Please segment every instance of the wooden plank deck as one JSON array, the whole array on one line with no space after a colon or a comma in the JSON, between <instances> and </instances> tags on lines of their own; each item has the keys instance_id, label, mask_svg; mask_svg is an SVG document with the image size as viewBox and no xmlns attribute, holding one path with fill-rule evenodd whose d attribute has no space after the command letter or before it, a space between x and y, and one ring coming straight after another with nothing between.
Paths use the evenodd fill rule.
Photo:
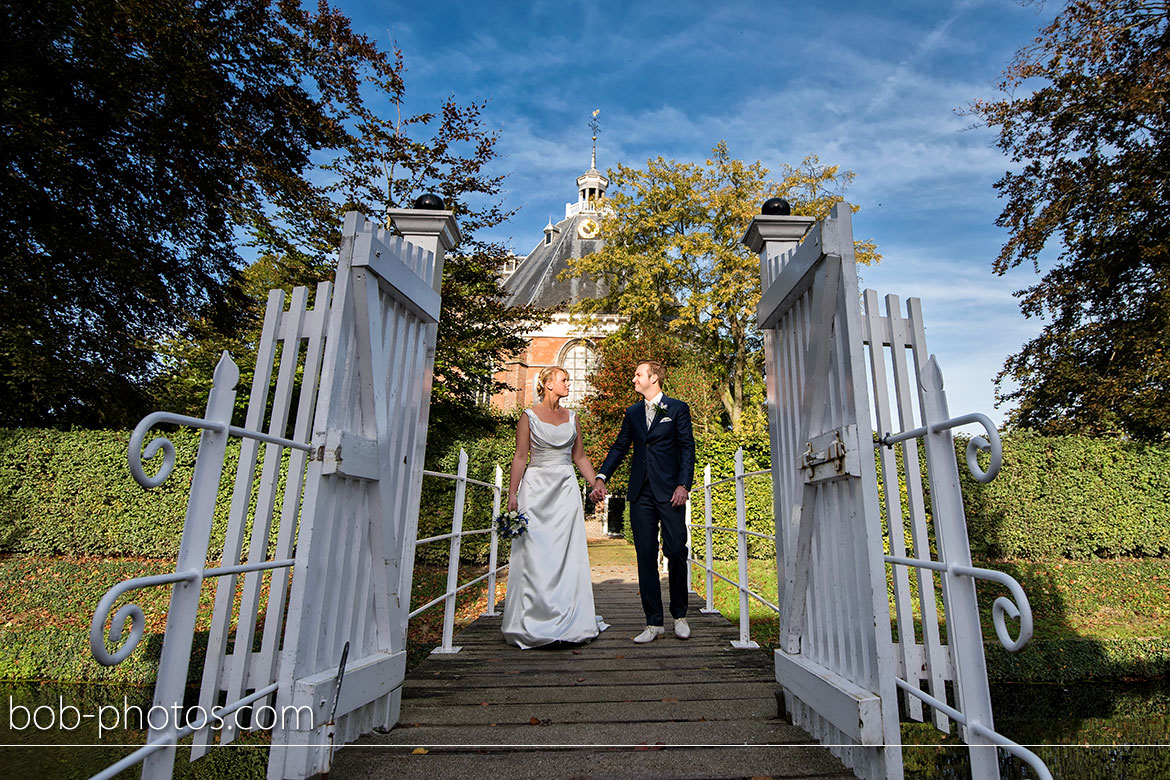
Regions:
<instances>
[{"instance_id":1,"label":"wooden plank deck","mask_svg":"<svg viewBox=\"0 0 1170 780\"><path fill-rule=\"evenodd\" d=\"M594 567L595 606L611 627L590 644L522 651L502 641L499 617L481 617L455 638L460 654L431 656L407 675L400 725L385 735L370 735L336 753L331 777L356 780L482 776L498 780L513 778L743 778L748 777L853 778L853 774L802 730L779 718L771 655L761 650L734 650L730 643L739 633L723 616L700 614L701 600L693 593L688 619L694 634L687 642L674 638L669 617L666 636L643 646L630 641L644 626L633 570L622 566Z\"/></svg>"}]
</instances>

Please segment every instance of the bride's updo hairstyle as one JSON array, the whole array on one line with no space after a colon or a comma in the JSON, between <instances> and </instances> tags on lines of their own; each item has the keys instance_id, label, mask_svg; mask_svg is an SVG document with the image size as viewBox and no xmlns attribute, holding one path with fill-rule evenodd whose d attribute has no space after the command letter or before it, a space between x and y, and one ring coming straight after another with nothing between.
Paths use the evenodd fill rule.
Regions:
<instances>
[{"instance_id":1,"label":"bride's updo hairstyle","mask_svg":"<svg viewBox=\"0 0 1170 780\"><path fill-rule=\"evenodd\" d=\"M548 382L554 377L557 372L563 373L568 380L570 375L563 367L553 365L544 368L539 372L536 387L536 394L538 402L543 400L545 388Z\"/></svg>"}]
</instances>

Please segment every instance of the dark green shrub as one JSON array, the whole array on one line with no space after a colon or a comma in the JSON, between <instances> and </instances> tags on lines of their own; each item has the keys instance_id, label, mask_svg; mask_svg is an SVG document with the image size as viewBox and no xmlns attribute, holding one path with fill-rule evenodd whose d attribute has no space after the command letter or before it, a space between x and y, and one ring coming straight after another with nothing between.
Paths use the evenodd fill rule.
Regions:
<instances>
[{"instance_id":1,"label":"dark green shrub","mask_svg":"<svg viewBox=\"0 0 1170 780\"><path fill-rule=\"evenodd\" d=\"M1004 437L1004 464L999 476L988 484L976 484L963 464L960 472L973 555L985 558L1014 558L1163 557L1170 553L1170 446L1077 436L1044 436L1021 430ZM956 449L962 459L966 440L956 442Z\"/></svg>"}]
</instances>

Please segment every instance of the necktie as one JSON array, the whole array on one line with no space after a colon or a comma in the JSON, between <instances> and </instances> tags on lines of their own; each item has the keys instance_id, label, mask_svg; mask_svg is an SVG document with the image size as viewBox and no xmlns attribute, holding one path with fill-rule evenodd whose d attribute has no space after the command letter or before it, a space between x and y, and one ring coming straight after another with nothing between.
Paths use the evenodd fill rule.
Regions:
<instances>
[{"instance_id":1,"label":"necktie","mask_svg":"<svg viewBox=\"0 0 1170 780\"><path fill-rule=\"evenodd\" d=\"M646 413L646 423L648 430L651 426L654 418L654 409L650 401L645 401Z\"/></svg>"}]
</instances>

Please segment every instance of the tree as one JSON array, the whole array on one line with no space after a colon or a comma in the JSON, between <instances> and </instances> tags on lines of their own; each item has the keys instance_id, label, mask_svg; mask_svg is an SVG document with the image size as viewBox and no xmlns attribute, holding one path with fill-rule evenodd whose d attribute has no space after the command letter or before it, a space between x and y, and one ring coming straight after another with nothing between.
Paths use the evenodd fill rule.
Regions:
<instances>
[{"instance_id":1,"label":"tree","mask_svg":"<svg viewBox=\"0 0 1170 780\"><path fill-rule=\"evenodd\" d=\"M339 211L357 210L379 223L388 208L409 206L418 194L436 192L458 217L463 242L445 261L430 425L436 429L467 423L467 416L481 412L476 400L507 386L493 377L505 358L525 347L524 333L547 320L547 313L525 306L508 308L498 271L509 256L503 245L477 240L474 230L495 225L512 215L497 200L503 177L485 174L484 167L493 159L496 135L482 126L480 104L460 105L452 98L445 99L439 112L402 116L404 66L399 52L395 51L397 89L386 86L394 119L389 121L371 113L364 117L345 153L325 166L338 178L328 190L340 196ZM310 287L333 277L333 262L318 262L298 252L282 256L264 255L243 271L233 289L243 308L237 316L226 318L229 327L219 327L210 311L190 320L184 329L161 344L159 351L168 356L168 369L157 384L156 400L170 408L192 414L202 408L218 356L227 348L241 365L241 381L249 383L267 295L270 288Z\"/></svg>"},{"instance_id":2,"label":"tree","mask_svg":"<svg viewBox=\"0 0 1170 780\"><path fill-rule=\"evenodd\" d=\"M998 401L1019 403L1008 418L1012 424L1050 432L1122 433L1136 439L1155 440L1170 435L1170 215L1167 209L1170 157L1170 5L1152 0L1080 0L1073 2L1029 45L1020 49L998 85L1007 98L974 102L969 110L999 132L998 145L1017 166L995 184L1006 204L996 223L1011 232L992 269L1000 275L1026 262L1038 272L1054 247L1058 257L1036 284L1017 293L1024 316L1049 318L1041 333L1008 358L996 381ZM1030 94L1015 96L1035 84Z\"/></svg>"},{"instance_id":3,"label":"tree","mask_svg":"<svg viewBox=\"0 0 1170 780\"><path fill-rule=\"evenodd\" d=\"M690 351L674 337L658 332L634 333L628 327L607 336L599 344L600 360L596 371L590 379L594 391L585 398L583 405L582 431L587 453L595 467L601 464L620 430L626 408L641 398L633 390L632 377L638 361L651 358L662 363L667 375L664 390L668 396L688 402L696 437L704 437L718 430L718 401L713 380L702 358ZM619 484L622 476L609 475L611 485Z\"/></svg>"},{"instance_id":4,"label":"tree","mask_svg":"<svg viewBox=\"0 0 1170 780\"><path fill-rule=\"evenodd\" d=\"M346 147L354 138L347 126L367 113L360 90L369 78L394 90L401 86L392 61L369 40L351 31L348 18L322 2L312 13L293 0L227 0L218 3L133 0L50 0L3 5L0 44L4 59L0 85L0 250L4 272L0 287L0 381L7 401L0 410L1 425L125 425L139 411L144 385L158 369L150 344L198 311L232 310L227 284L241 267L237 246L241 233L262 251L320 258L329 250L329 235L317 228L337 216L335 203L308 177L314 153Z\"/></svg>"},{"instance_id":5,"label":"tree","mask_svg":"<svg viewBox=\"0 0 1170 780\"><path fill-rule=\"evenodd\" d=\"M762 392L762 339L755 325L760 293L759 259L741 244L742 235L765 199L778 196L790 200L795 214L825 218L855 175L809 156L796 168L784 165L780 182L769 180L769 172L758 162L749 165L733 158L722 140L704 165L651 159L643 170L619 165L617 171L610 171L611 186L602 230L606 239L603 250L570 263L569 274L589 274L606 282L610 293L605 298L583 301L574 310L587 317L602 311L626 315L635 334L668 333L707 359L728 424L736 432L763 414L756 401ZM879 259L872 242L858 243L858 261L868 264Z\"/></svg>"}]
</instances>

